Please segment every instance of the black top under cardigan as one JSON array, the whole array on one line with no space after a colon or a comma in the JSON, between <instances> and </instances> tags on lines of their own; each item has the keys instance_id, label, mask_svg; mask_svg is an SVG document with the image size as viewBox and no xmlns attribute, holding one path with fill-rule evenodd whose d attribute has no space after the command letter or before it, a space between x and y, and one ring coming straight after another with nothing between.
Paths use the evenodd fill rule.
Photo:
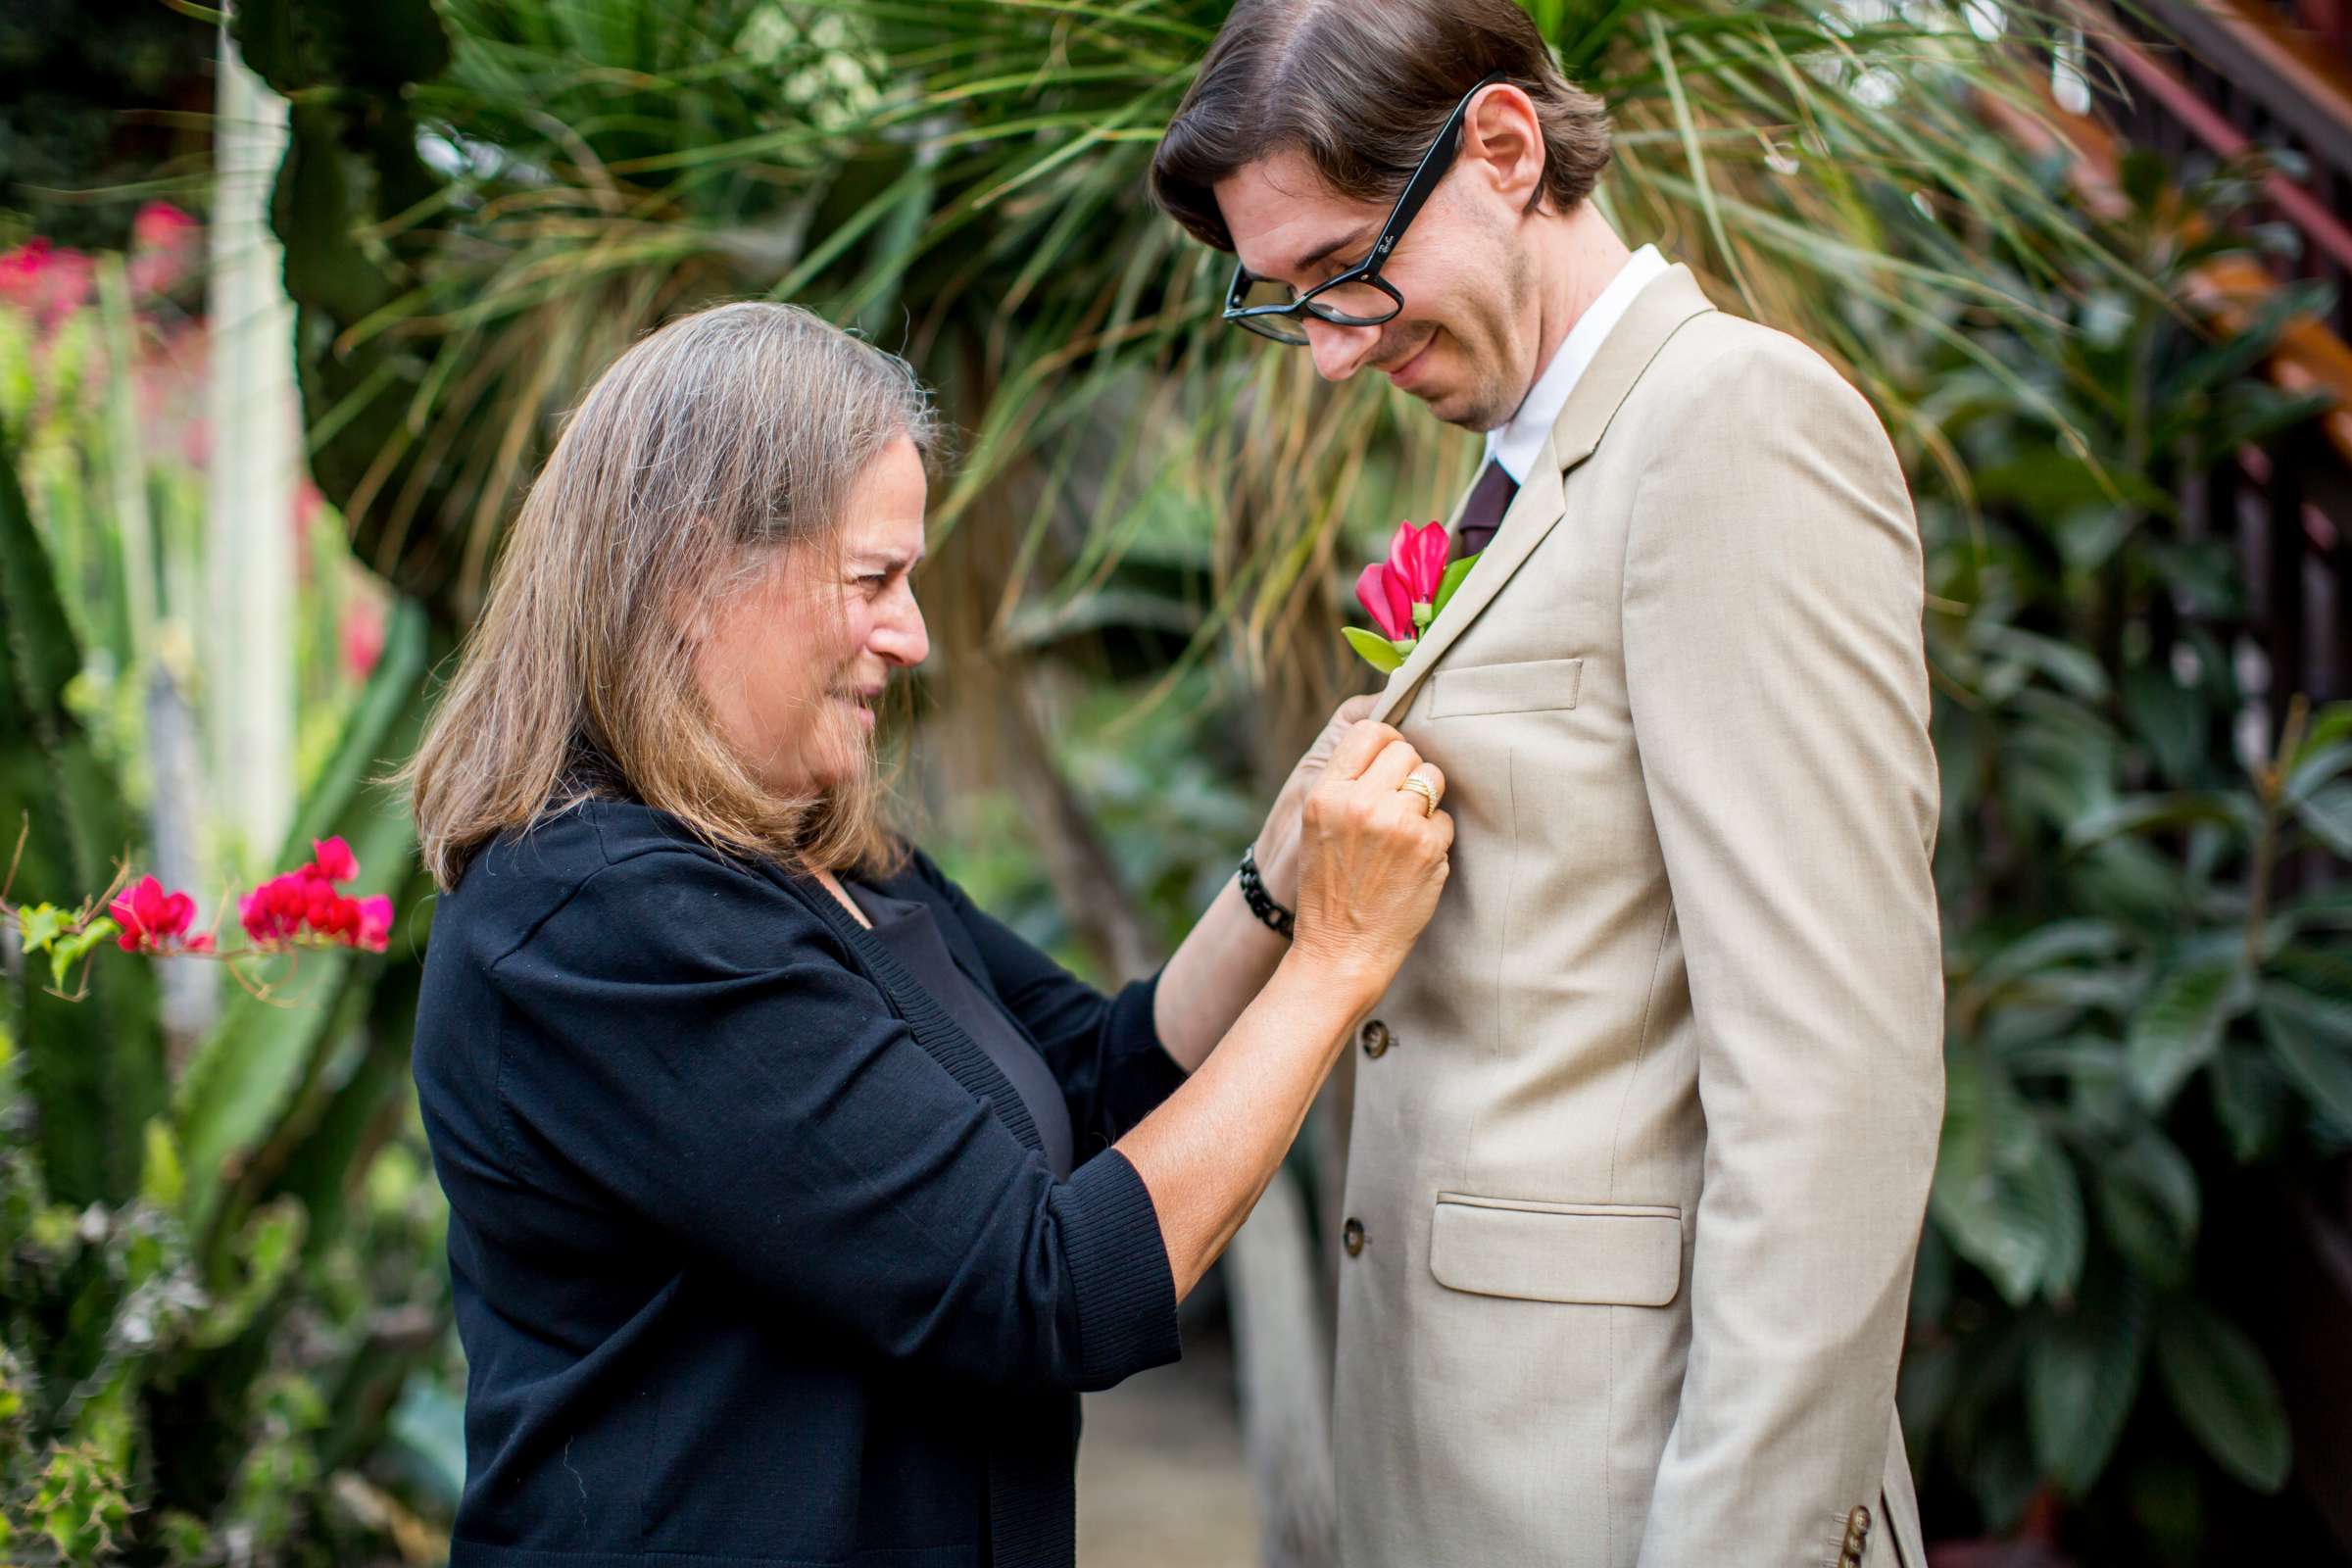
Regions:
<instances>
[{"instance_id":1,"label":"black top under cardigan","mask_svg":"<svg viewBox=\"0 0 2352 1568\"><path fill-rule=\"evenodd\" d=\"M486 847L436 909L416 1035L415 1072L437 1171L451 1202L449 1249L457 1321L467 1358L467 1477L452 1542L452 1568L732 1568L853 1564L870 1568L1064 1568L1073 1561L1077 1391L1100 1389L1178 1355L1174 1287L1149 1193L1110 1142L1167 1096L1183 1076L1154 1036L1152 980L1103 999L981 911L921 857L881 890L928 905L959 966L986 984L1054 1072L1071 1116L1078 1165L1066 1182L1049 1171L1035 1123L1003 1072L874 937L813 881L724 858L643 805L600 800Z\"/></svg>"}]
</instances>

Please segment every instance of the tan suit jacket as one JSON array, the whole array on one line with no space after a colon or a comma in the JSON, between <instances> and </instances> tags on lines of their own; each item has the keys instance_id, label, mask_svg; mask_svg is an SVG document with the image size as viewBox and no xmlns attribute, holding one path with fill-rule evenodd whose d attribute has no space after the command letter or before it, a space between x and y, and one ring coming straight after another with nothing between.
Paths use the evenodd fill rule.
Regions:
<instances>
[{"instance_id":1,"label":"tan suit jacket","mask_svg":"<svg viewBox=\"0 0 2352 1568\"><path fill-rule=\"evenodd\" d=\"M1799 340L1716 310L1679 265L1638 295L1577 385L1492 545L1386 691L1379 712L1444 769L1457 828L1450 881L1427 933L1361 1033L1345 1205L1334 1422L1345 1568L1799 1568L1925 1563L1893 1396L1911 1275L1940 1123L1942 982L1931 857L1939 801L1922 640L1922 555L1904 478L1866 400Z\"/></svg>"}]
</instances>

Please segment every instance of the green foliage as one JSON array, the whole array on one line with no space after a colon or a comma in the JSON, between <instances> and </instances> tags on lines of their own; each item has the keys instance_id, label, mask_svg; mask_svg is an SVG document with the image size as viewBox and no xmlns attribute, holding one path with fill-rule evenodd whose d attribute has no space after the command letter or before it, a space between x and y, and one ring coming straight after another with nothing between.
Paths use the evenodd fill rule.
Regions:
<instances>
[{"instance_id":1,"label":"green foliage","mask_svg":"<svg viewBox=\"0 0 2352 1568\"><path fill-rule=\"evenodd\" d=\"M205 129L200 116L211 108L210 30L194 16L152 0L15 0L0 11L0 249L31 232L66 246L122 245L138 197L195 181L205 166Z\"/></svg>"},{"instance_id":2,"label":"green foliage","mask_svg":"<svg viewBox=\"0 0 2352 1568\"><path fill-rule=\"evenodd\" d=\"M2244 1239L2218 1212L2276 1182L2295 1187L2352 1145L2352 1006L2341 984L2352 904L2339 893L2285 894L2280 867L2341 854L2334 798L2352 704L2322 710L2244 758L2232 754L2249 703L2230 654L2245 597L2230 539L2203 537L2180 510L2189 479L2311 416L2315 400L2281 394L2254 376L2298 290L2248 334L2215 345L2147 300L2081 280L2049 298L2050 331L1971 331L2002 374L1922 346L1910 365L1954 461L1915 468L1929 549L1930 631L1945 799L1936 862L1950 968L1947 1117L1916 1298L1903 1406L1916 1457L1970 1495L1984 1528L2007 1531L2045 1487L2075 1501L2082 1535L2125 1561L2187 1561L2235 1488L2276 1493L2289 1473L2289 1432L2275 1379L2242 1324L2251 1306ZM2125 179L2138 205L2093 230L2178 296L2190 270L2242 240L2187 237L2193 213L2218 236L2248 193L2248 172L2230 169L2176 191L2138 160Z\"/></svg>"},{"instance_id":3,"label":"green foliage","mask_svg":"<svg viewBox=\"0 0 2352 1568\"><path fill-rule=\"evenodd\" d=\"M1281 646L1302 621L1324 640L1342 586L1323 581L1334 538L1369 512L1433 506L1466 454L1374 378L1322 389L1305 362L1217 323L1224 261L1185 237L1148 202L1144 177L1152 145L1227 9L1225 0L1136 6L780 6L761 0L613 0L589 8L522 0L241 6L236 25L258 70L294 100L293 144L276 192L316 474L353 525L364 558L451 625L470 613L510 505L577 387L640 331L678 311L744 293L795 298L910 354L969 441L935 516L940 530L976 520L1015 535L1007 605L1033 594L1061 609L1099 588L1133 520L1170 494L1199 510L1219 540L1217 583L1245 607L1200 626L1201 640ZM1646 7L1537 7L1572 73L1609 100L1619 134L1601 204L1632 233L1664 234L1763 317L1798 325L1868 367L1875 330L1827 303L1858 297L1896 320L1936 323L1960 303L1997 318L2039 313L2033 276L1989 285L1988 248L2131 284L2028 171L2029 160L1971 118L1974 94L2033 106L2037 21L2017 11L1998 44L1976 36L1959 13L1924 7L1863 21L1800 3L1676 0ZM1069 574L1035 570L1058 540L1077 558Z\"/></svg>"},{"instance_id":4,"label":"green foliage","mask_svg":"<svg viewBox=\"0 0 2352 1568\"><path fill-rule=\"evenodd\" d=\"M7 814L28 824L14 897L26 900L25 961L9 969L0 1016L0 1546L11 1563L332 1561L387 1549L388 1515L449 1509L447 1486L414 1481L387 1422L412 1373L447 1370L442 1203L425 1165L405 1071L422 924L412 917L389 955L313 957L304 977L277 976L271 1003L243 995L175 1083L155 1019L150 961L99 950L81 1001L55 996L41 981L79 966L112 926L27 898L27 889L87 896L134 841L119 786L59 696L82 658L0 443L1 723L9 734ZM301 834L345 834L373 881L413 915L420 900L405 810L368 788L368 770L413 745L426 658L422 615L412 609L396 619L372 679L301 810ZM377 1498L363 1518L322 1484L337 1472Z\"/></svg>"}]
</instances>

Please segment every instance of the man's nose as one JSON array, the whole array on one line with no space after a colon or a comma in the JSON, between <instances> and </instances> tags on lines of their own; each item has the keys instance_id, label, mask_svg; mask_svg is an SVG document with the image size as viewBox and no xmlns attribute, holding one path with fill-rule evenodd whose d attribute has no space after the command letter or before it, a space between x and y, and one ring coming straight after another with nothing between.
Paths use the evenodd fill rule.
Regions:
<instances>
[{"instance_id":1,"label":"man's nose","mask_svg":"<svg viewBox=\"0 0 2352 1568\"><path fill-rule=\"evenodd\" d=\"M1381 330L1378 326L1346 326L1301 314L1303 325L1318 374L1330 381L1345 381L1360 368L1379 341Z\"/></svg>"}]
</instances>

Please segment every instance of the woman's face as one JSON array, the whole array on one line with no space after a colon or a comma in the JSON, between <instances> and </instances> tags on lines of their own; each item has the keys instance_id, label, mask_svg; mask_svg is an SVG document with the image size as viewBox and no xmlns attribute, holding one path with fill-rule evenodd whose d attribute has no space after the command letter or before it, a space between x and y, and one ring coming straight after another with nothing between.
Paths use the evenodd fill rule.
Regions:
<instances>
[{"instance_id":1,"label":"woman's face","mask_svg":"<svg viewBox=\"0 0 2352 1568\"><path fill-rule=\"evenodd\" d=\"M759 579L738 590L717 611L697 655L697 672L725 741L773 792L796 795L825 788L866 765L878 701L895 669L914 667L928 655L927 634L910 583L910 572L923 556L927 487L922 463L912 441L902 435L868 466L849 493L836 562L824 549L779 551Z\"/></svg>"}]
</instances>

